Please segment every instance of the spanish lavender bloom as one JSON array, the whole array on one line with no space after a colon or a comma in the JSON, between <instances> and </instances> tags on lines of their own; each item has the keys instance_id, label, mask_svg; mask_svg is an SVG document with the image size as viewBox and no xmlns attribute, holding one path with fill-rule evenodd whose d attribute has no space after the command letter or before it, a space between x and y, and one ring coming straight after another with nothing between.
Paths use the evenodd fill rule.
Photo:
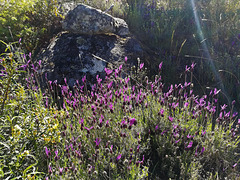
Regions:
<instances>
[{"instance_id":1,"label":"spanish lavender bloom","mask_svg":"<svg viewBox=\"0 0 240 180\"><path fill-rule=\"evenodd\" d=\"M185 73L187 73L190 69L191 68L186 65L185 69Z\"/></svg>"},{"instance_id":2,"label":"spanish lavender bloom","mask_svg":"<svg viewBox=\"0 0 240 180\"><path fill-rule=\"evenodd\" d=\"M227 107L227 105L225 103L224 105L220 105L221 107L221 111L224 111Z\"/></svg>"},{"instance_id":3,"label":"spanish lavender bloom","mask_svg":"<svg viewBox=\"0 0 240 180\"><path fill-rule=\"evenodd\" d=\"M82 81L85 85L86 79L86 75L82 78Z\"/></svg>"},{"instance_id":4,"label":"spanish lavender bloom","mask_svg":"<svg viewBox=\"0 0 240 180\"><path fill-rule=\"evenodd\" d=\"M110 153L114 152L113 151L113 145L111 145L110 149Z\"/></svg>"},{"instance_id":5,"label":"spanish lavender bloom","mask_svg":"<svg viewBox=\"0 0 240 180\"><path fill-rule=\"evenodd\" d=\"M106 123L106 127L109 127L109 120L107 120Z\"/></svg>"},{"instance_id":6,"label":"spanish lavender bloom","mask_svg":"<svg viewBox=\"0 0 240 180\"><path fill-rule=\"evenodd\" d=\"M206 129L204 132L202 129L202 135L203 137L206 133Z\"/></svg>"},{"instance_id":7,"label":"spanish lavender bloom","mask_svg":"<svg viewBox=\"0 0 240 180\"><path fill-rule=\"evenodd\" d=\"M185 102L184 105L185 108L187 108L189 104L189 102Z\"/></svg>"},{"instance_id":8,"label":"spanish lavender bloom","mask_svg":"<svg viewBox=\"0 0 240 180\"><path fill-rule=\"evenodd\" d=\"M45 106L47 109L48 105L48 97L46 97Z\"/></svg>"},{"instance_id":9,"label":"spanish lavender bloom","mask_svg":"<svg viewBox=\"0 0 240 180\"><path fill-rule=\"evenodd\" d=\"M126 55L125 59L125 63L126 63L128 59Z\"/></svg>"},{"instance_id":10,"label":"spanish lavender bloom","mask_svg":"<svg viewBox=\"0 0 240 180\"><path fill-rule=\"evenodd\" d=\"M234 112L232 116L232 118L236 117L238 114L238 112Z\"/></svg>"},{"instance_id":11,"label":"spanish lavender bloom","mask_svg":"<svg viewBox=\"0 0 240 180\"><path fill-rule=\"evenodd\" d=\"M51 153L50 152L50 148L49 151L47 147L45 147L45 152L47 156L48 159Z\"/></svg>"},{"instance_id":12,"label":"spanish lavender bloom","mask_svg":"<svg viewBox=\"0 0 240 180\"><path fill-rule=\"evenodd\" d=\"M94 141L96 144L97 149L98 148L101 141L101 139L100 138L96 138L96 140Z\"/></svg>"},{"instance_id":13,"label":"spanish lavender bloom","mask_svg":"<svg viewBox=\"0 0 240 180\"><path fill-rule=\"evenodd\" d=\"M192 147L193 143L191 140L187 147L189 149Z\"/></svg>"},{"instance_id":14,"label":"spanish lavender bloom","mask_svg":"<svg viewBox=\"0 0 240 180\"><path fill-rule=\"evenodd\" d=\"M201 151L201 153L202 155L205 150L205 147L203 147Z\"/></svg>"},{"instance_id":15,"label":"spanish lavender bloom","mask_svg":"<svg viewBox=\"0 0 240 180\"><path fill-rule=\"evenodd\" d=\"M62 175L63 173L63 169L65 168L59 168L59 175Z\"/></svg>"},{"instance_id":16,"label":"spanish lavender bloom","mask_svg":"<svg viewBox=\"0 0 240 180\"><path fill-rule=\"evenodd\" d=\"M58 150L56 150L55 153L56 156L55 156L54 160L57 161L59 157L58 156Z\"/></svg>"},{"instance_id":17,"label":"spanish lavender bloom","mask_svg":"<svg viewBox=\"0 0 240 180\"><path fill-rule=\"evenodd\" d=\"M113 81L111 81L108 85L108 89L110 89L112 87Z\"/></svg>"},{"instance_id":18,"label":"spanish lavender bloom","mask_svg":"<svg viewBox=\"0 0 240 180\"><path fill-rule=\"evenodd\" d=\"M213 94L213 96L215 96L222 90L217 90L215 87Z\"/></svg>"},{"instance_id":19,"label":"spanish lavender bloom","mask_svg":"<svg viewBox=\"0 0 240 180\"><path fill-rule=\"evenodd\" d=\"M49 164L49 170L48 171L51 176L52 173L52 168Z\"/></svg>"},{"instance_id":20,"label":"spanish lavender bloom","mask_svg":"<svg viewBox=\"0 0 240 180\"><path fill-rule=\"evenodd\" d=\"M144 67L144 63L141 63L139 69L140 70Z\"/></svg>"},{"instance_id":21,"label":"spanish lavender bloom","mask_svg":"<svg viewBox=\"0 0 240 180\"><path fill-rule=\"evenodd\" d=\"M111 102L109 106L111 113L113 113L114 108Z\"/></svg>"},{"instance_id":22,"label":"spanish lavender bloom","mask_svg":"<svg viewBox=\"0 0 240 180\"><path fill-rule=\"evenodd\" d=\"M106 75L109 76L110 76L113 71L113 70L106 68L105 69Z\"/></svg>"},{"instance_id":23,"label":"spanish lavender bloom","mask_svg":"<svg viewBox=\"0 0 240 180\"><path fill-rule=\"evenodd\" d=\"M145 157L144 159L144 154L141 162L140 160L140 164L143 164Z\"/></svg>"},{"instance_id":24,"label":"spanish lavender bloom","mask_svg":"<svg viewBox=\"0 0 240 180\"><path fill-rule=\"evenodd\" d=\"M129 123L131 127L134 123L135 126L137 124L137 120L134 118L133 118L131 119L130 119Z\"/></svg>"},{"instance_id":25,"label":"spanish lavender bloom","mask_svg":"<svg viewBox=\"0 0 240 180\"><path fill-rule=\"evenodd\" d=\"M89 128L85 127L84 127L87 131L88 135L89 134L91 129L93 129L93 126Z\"/></svg>"},{"instance_id":26,"label":"spanish lavender bloom","mask_svg":"<svg viewBox=\"0 0 240 180\"><path fill-rule=\"evenodd\" d=\"M192 62L191 67L191 72L193 72L194 68L196 64L197 63Z\"/></svg>"},{"instance_id":27,"label":"spanish lavender bloom","mask_svg":"<svg viewBox=\"0 0 240 180\"><path fill-rule=\"evenodd\" d=\"M197 152L198 148L197 146L195 153L196 158L198 154Z\"/></svg>"},{"instance_id":28,"label":"spanish lavender bloom","mask_svg":"<svg viewBox=\"0 0 240 180\"><path fill-rule=\"evenodd\" d=\"M28 64L23 64L25 65L19 66L24 69L25 72L26 68L27 70Z\"/></svg>"},{"instance_id":29,"label":"spanish lavender bloom","mask_svg":"<svg viewBox=\"0 0 240 180\"><path fill-rule=\"evenodd\" d=\"M160 114L163 118L164 116L164 110L162 108L160 111Z\"/></svg>"},{"instance_id":30,"label":"spanish lavender bloom","mask_svg":"<svg viewBox=\"0 0 240 180\"><path fill-rule=\"evenodd\" d=\"M127 126L127 121L123 120L122 120L121 124L121 128L126 128Z\"/></svg>"},{"instance_id":31,"label":"spanish lavender bloom","mask_svg":"<svg viewBox=\"0 0 240 180\"><path fill-rule=\"evenodd\" d=\"M130 79L129 77L127 78L125 78L125 82L127 85Z\"/></svg>"},{"instance_id":32,"label":"spanish lavender bloom","mask_svg":"<svg viewBox=\"0 0 240 180\"><path fill-rule=\"evenodd\" d=\"M138 144L137 151L138 152L139 152L140 146Z\"/></svg>"},{"instance_id":33,"label":"spanish lavender bloom","mask_svg":"<svg viewBox=\"0 0 240 180\"><path fill-rule=\"evenodd\" d=\"M175 141L175 145L176 144L182 139L179 139Z\"/></svg>"},{"instance_id":34,"label":"spanish lavender bloom","mask_svg":"<svg viewBox=\"0 0 240 180\"><path fill-rule=\"evenodd\" d=\"M122 155L120 154L119 154L116 159L117 162L120 160Z\"/></svg>"},{"instance_id":35,"label":"spanish lavender bloom","mask_svg":"<svg viewBox=\"0 0 240 180\"><path fill-rule=\"evenodd\" d=\"M236 162L233 166L234 169L237 165L237 164Z\"/></svg>"},{"instance_id":36,"label":"spanish lavender bloom","mask_svg":"<svg viewBox=\"0 0 240 180\"><path fill-rule=\"evenodd\" d=\"M171 123L173 121L173 117L170 116L168 117Z\"/></svg>"}]
</instances>

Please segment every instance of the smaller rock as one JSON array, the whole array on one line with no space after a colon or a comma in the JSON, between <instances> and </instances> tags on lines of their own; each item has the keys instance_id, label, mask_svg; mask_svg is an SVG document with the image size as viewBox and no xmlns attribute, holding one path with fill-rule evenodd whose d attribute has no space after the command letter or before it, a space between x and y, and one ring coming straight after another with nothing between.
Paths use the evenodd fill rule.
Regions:
<instances>
[{"instance_id":1,"label":"smaller rock","mask_svg":"<svg viewBox=\"0 0 240 180\"><path fill-rule=\"evenodd\" d=\"M81 4L74 8L75 9L69 11L65 19L62 24L63 29L72 33L79 34L93 35L96 34L106 34L111 33L116 34L120 36L125 36L129 35L129 31L127 23L122 19L118 18L116 18L98 9L82 4Z\"/></svg>"}]
</instances>

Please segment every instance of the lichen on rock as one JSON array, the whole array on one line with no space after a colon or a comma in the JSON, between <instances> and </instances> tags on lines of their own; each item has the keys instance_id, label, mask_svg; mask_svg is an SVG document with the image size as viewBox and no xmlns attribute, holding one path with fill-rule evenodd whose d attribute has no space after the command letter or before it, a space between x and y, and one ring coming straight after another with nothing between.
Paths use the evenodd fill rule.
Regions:
<instances>
[{"instance_id":1,"label":"lichen on rock","mask_svg":"<svg viewBox=\"0 0 240 180\"><path fill-rule=\"evenodd\" d=\"M116 18L100 10L83 4L79 4L77 7L72 10L70 10L66 16L65 20L62 22L62 26L65 31L68 31L72 33L79 34L88 34L86 35L103 34L112 33L116 34L120 36L125 36L129 35L129 31L127 23L122 19L118 18Z\"/></svg>"}]
</instances>

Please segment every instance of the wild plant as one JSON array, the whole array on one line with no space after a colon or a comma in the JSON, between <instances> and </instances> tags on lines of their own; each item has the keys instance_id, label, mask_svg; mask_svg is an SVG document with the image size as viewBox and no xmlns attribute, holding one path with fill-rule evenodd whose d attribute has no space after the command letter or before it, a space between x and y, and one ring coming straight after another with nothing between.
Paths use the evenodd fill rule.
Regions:
<instances>
[{"instance_id":1,"label":"wild plant","mask_svg":"<svg viewBox=\"0 0 240 180\"><path fill-rule=\"evenodd\" d=\"M58 111L55 109L44 105L45 96L41 92L40 87L35 78L38 69L40 69L41 63L34 64L31 59L31 54L25 55L20 52L14 50L14 44L7 44L1 41L6 47L6 53L1 54L0 67L1 71L0 84L1 88L0 95L0 103L1 107L0 112L0 146L1 150L0 163L0 177L4 179L15 178L22 179L38 177L41 177L44 171L43 153L42 148L46 145L54 144L60 141L58 128L59 124L58 119L55 118Z\"/></svg>"}]
</instances>

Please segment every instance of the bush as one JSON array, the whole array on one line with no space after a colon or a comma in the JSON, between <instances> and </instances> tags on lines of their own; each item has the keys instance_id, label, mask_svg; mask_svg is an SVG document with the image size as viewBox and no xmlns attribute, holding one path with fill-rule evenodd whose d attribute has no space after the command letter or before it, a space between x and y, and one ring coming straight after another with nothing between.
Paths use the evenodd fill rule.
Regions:
<instances>
[{"instance_id":1,"label":"bush","mask_svg":"<svg viewBox=\"0 0 240 180\"><path fill-rule=\"evenodd\" d=\"M51 1L46 0L42 1L34 0L13 0L7 1L5 0L1 2L0 13L0 22L2 25L0 28L0 35L3 41L8 42L8 43L17 41L21 38L22 40L24 51L31 52L35 55L35 51L39 52L40 48L48 43L50 38L55 34L59 32L60 28L60 21L61 17L59 13L58 14L57 1L55 0L49 0ZM4 52L4 46L0 45L0 52Z\"/></svg>"}]
</instances>

